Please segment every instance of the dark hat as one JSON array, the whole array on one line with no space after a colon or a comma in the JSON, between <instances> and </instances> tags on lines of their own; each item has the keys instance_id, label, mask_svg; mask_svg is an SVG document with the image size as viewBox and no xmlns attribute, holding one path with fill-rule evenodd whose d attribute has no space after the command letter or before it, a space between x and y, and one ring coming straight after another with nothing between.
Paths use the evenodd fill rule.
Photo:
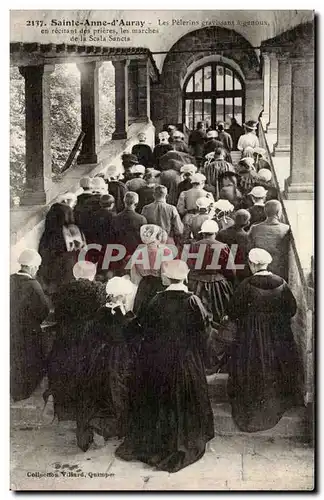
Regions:
<instances>
[{"instance_id":1,"label":"dark hat","mask_svg":"<svg viewBox=\"0 0 324 500\"><path fill-rule=\"evenodd\" d=\"M139 163L138 159L135 155L127 153L123 153L125 154L122 154L122 161L126 161L130 163L131 164L137 164Z\"/></svg>"},{"instance_id":2,"label":"dark hat","mask_svg":"<svg viewBox=\"0 0 324 500\"><path fill-rule=\"evenodd\" d=\"M250 120L245 123L244 122L244 127L248 128L252 130L255 130L257 127L257 122L252 120Z\"/></svg>"}]
</instances>

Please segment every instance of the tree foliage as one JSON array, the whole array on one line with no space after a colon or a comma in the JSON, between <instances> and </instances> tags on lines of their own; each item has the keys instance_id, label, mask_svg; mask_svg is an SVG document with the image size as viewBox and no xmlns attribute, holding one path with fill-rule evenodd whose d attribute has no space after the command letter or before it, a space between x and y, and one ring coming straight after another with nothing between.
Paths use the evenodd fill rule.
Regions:
<instances>
[{"instance_id":1,"label":"tree foliage","mask_svg":"<svg viewBox=\"0 0 324 500\"><path fill-rule=\"evenodd\" d=\"M80 74L76 64L55 65L55 70L50 77L51 119L51 138L52 170L53 178L60 173L81 130L81 107L80 84ZM24 80L17 67L11 67L10 72L10 183L11 199L22 194L25 181L25 99ZM99 70L99 108L100 144L102 145L110 140L114 129L115 111L114 69L111 63L104 63Z\"/></svg>"}]
</instances>

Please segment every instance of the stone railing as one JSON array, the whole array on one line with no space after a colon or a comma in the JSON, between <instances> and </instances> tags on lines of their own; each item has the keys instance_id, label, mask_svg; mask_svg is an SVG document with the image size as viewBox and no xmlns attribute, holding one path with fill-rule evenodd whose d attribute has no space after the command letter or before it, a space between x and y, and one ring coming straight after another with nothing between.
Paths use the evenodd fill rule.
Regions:
<instances>
[{"instance_id":1,"label":"stone railing","mask_svg":"<svg viewBox=\"0 0 324 500\"><path fill-rule=\"evenodd\" d=\"M306 404L313 402L314 394L314 341L313 337L314 329L314 294L313 283L305 277L298 253L295 238L292 230L290 239L288 263L288 283L296 299L298 307L297 312L292 321L292 328L302 364L302 369L300 375L300 387L304 402ZM273 179L274 183L278 190L278 196L282 205L283 215L283 221L290 225L288 215L285 206L284 199L280 190L279 184L271 155L262 124L260 121L259 135L260 146L266 150L267 158L271 167Z\"/></svg>"}]
</instances>

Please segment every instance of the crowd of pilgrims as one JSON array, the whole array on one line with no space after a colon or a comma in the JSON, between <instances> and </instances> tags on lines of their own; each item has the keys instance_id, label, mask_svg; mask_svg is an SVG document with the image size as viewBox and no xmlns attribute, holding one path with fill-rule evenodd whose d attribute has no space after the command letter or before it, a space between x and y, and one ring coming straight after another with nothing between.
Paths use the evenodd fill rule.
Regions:
<instances>
[{"instance_id":1,"label":"crowd of pilgrims","mask_svg":"<svg viewBox=\"0 0 324 500\"><path fill-rule=\"evenodd\" d=\"M298 359L290 323L296 312L296 301L287 283L289 226L282 222L282 211L268 162L256 136L257 122L246 122L244 134L233 119L231 128L226 131L223 123L206 132L202 123L191 133L187 145L183 133L172 126L158 135L159 141L152 151L143 133L131 152L122 156L122 166L109 165L104 174L81 179L82 194L65 193L48 211L38 250L25 249L19 257L20 270L11 277L11 398L16 401L28 398L46 375L48 379L44 402L52 395L55 413L59 420L76 420L78 447L86 451L97 433L108 439L115 435L123 440L115 453L124 460L141 460L161 470L176 472L204 456L206 443L214 437L213 417L206 376L219 372L229 372L228 394L235 423L242 431L251 432L273 428L286 410L296 404ZM127 250L122 259L112 259L106 269L104 257L107 245L120 244ZM45 319L55 322L55 337L49 352L45 353L42 340L46 334ZM144 265L140 258L128 266L136 250L138 257L145 249L149 264ZM78 258L88 244L98 244L100 249L88 249L85 260ZM241 151L241 159L234 166L231 155L233 149ZM198 267L195 256L202 244L206 250ZM210 265L216 248L218 254L217 267ZM173 247L179 253L168 259ZM161 257L159 266L155 265L157 256ZM184 247L188 258L183 258Z\"/></svg>"}]
</instances>

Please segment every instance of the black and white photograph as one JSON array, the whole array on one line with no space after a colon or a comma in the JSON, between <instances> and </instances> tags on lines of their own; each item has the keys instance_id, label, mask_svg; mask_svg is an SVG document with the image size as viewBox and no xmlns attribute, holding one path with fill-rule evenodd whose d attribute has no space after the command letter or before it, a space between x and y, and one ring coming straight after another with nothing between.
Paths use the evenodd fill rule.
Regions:
<instances>
[{"instance_id":1,"label":"black and white photograph","mask_svg":"<svg viewBox=\"0 0 324 500\"><path fill-rule=\"evenodd\" d=\"M10 10L10 334L10 491L251 492L312 492L315 488L316 409L315 274L315 71L317 16L314 10L224 10Z\"/></svg>"}]
</instances>

